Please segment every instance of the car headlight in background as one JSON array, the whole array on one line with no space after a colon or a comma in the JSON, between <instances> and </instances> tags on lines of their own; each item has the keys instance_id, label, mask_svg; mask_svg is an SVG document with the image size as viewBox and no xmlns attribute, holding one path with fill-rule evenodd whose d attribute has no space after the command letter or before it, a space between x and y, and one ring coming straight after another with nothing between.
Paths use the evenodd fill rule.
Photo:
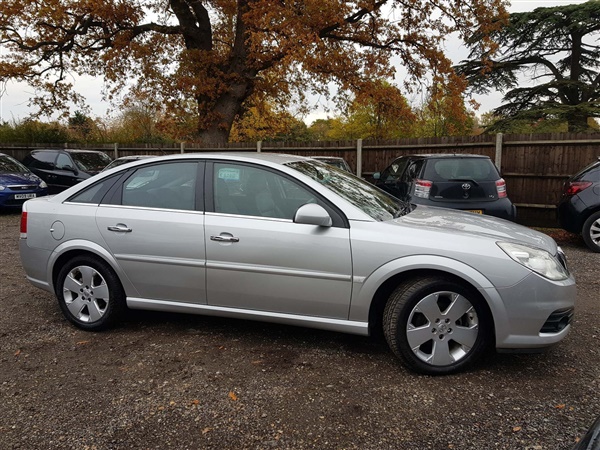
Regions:
<instances>
[{"instance_id":1,"label":"car headlight in background","mask_svg":"<svg viewBox=\"0 0 600 450\"><path fill-rule=\"evenodd\" d=\"M6 187L2 185L0 185L0 191L4 190Z\"/></svg>"},{"instance_id":2,"label":"car headlight in background","mask_svg":"<svg viewBox=\"0 0 600 450\"><path fill-rule=\"evenodd\" d=\"M552 255L547 251L525 245L505 242L498 242L497 244L511 259L537 273L551 280L558 281L569 278L568 270Z\"/></svg>"},{"instance_id":3,"label":"car headlight in background","mask_svg":"<svg viewBox=\"0 0 600 450\"><path fill-rule=\"evenodd\" d=\"M45 181L42 180L39 184L39 187L43 189L47 188L48 186Z\"/></svg>"}]
</instances>

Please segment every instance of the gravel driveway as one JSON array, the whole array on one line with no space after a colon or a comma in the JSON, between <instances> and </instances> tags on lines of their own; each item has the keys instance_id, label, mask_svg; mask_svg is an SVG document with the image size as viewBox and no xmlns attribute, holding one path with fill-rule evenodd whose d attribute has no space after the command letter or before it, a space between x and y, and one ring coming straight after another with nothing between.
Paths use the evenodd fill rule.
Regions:
<instances>
[{"instance_id":1,"label":"gravel driveway","mask_svg":"<svg viewBox=\"0 0 600 450\"><path fill-rule=\"evenodd\" d=\"M122 326L103 333L86 333L71 326L62 316L54 297L29 285L20 266L18 251L19 214L0 213L0 449L161 449L236 448L403 449L569 449L600 412L600 276L600 254L592 254L576 238L561 242L580 286L574 326L566 340L546 353L534 355L491 354L467 373L445 377L418 376L405 370L382 342L368 338L300 328L207 317L133 312Z\"/></svg>"}]
</instances>

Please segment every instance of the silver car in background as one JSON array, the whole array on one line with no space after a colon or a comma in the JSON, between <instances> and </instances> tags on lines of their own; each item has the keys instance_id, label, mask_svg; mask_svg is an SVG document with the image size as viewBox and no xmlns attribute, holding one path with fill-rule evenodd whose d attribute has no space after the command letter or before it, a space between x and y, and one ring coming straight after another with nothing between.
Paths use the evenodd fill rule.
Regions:
<instances>
[{"instance_id":1,"label":"silver car in background","mask_svg":"<svg viewBox=\"0 0 600 450\"><path fill-rule=\"evenodd\" d=\"M127 308L191 313L268 321L366 335L381 329L392 351L411 369L426 374L449 374L463 369L491 347L504 351L538 350L556 344L569 333L577 290L562 252L550 237L507 221L464 212L402 203L370 184L338 168L307 158L286 155L225 153L177 155L138 161L102 173L53 197L30 200L24 204L21 223L20 254L28 280L35 286L55 294L66 318L79 328L98 331L116 323Z\"/></svg>"}]
</instances>

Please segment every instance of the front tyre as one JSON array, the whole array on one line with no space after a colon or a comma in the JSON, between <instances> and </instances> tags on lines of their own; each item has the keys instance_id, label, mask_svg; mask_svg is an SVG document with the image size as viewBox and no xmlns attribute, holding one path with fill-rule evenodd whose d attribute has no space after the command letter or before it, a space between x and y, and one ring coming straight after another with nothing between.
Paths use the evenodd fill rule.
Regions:
<instances>
[{"instance_id":1,"label":"front tyre","mask_svg":"<svg viewBox=\"0 0 600 450\"><path fill-rule=\"evenodd\" d=\"M492 340L492 319L486 305L474 290L449 279L434 277L421 277L406 281L397 287L390 296L384 311L383 324L384 334L391 349L408 368L420 373L432 375L445 375L460 371L480 357Z\"/></svg>"},{"instance_id":2,"label":"front tyre","mask_svg":"<svg viewBox=\"0 0 600 450\"><path fill-rule=\"evenodd\" d=\"M585 222L582 229L582 236L586 244L592 251L596 252L600 252L600 210L590 216Z\"/></svg>"},{"instance_id":3,"label":"front tyre","mask_svg":"<svg viewBox=\"0 0 600 450\"><path fill-rule=\"evenodd\" d=\"M120 319L125 309L125 295L121 284L117 276L109 265L101 259L90 256L78 256L69 261L59 272L55 287L55 292L60 308L67 319L79 328L90 331L98 331L108 328Z\"/></svg>"}]
</instances>

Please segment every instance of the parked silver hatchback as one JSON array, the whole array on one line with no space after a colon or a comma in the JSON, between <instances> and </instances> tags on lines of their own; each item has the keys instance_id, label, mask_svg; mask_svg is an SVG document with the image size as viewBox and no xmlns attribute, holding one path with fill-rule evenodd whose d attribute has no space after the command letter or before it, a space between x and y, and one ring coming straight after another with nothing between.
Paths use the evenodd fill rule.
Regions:
<instances>
[{"instance_id":1,"label":"parked silver hatchback","mask_svg":"<svg viewBox=\"0 0 600 450\"><path fill-rule=\"evenodd\" d=\"M55 294L63 314L75 325L86 330L101 330L115 323L128 308L191 313L268 321L366 335L382 329L390 348L410 369L429 374L447 374L463 369L493 345L500 350L536 350L556 344L567 335L573 315L576 289L562 252L550 237L507 221L453 210L405 204L368 183L336 167L299 156L227 153L171 156L140 161L103 172L55 196L27 201L23 208L20 245L22 263L30 283Z\"/></svg>"}]
</instances>

